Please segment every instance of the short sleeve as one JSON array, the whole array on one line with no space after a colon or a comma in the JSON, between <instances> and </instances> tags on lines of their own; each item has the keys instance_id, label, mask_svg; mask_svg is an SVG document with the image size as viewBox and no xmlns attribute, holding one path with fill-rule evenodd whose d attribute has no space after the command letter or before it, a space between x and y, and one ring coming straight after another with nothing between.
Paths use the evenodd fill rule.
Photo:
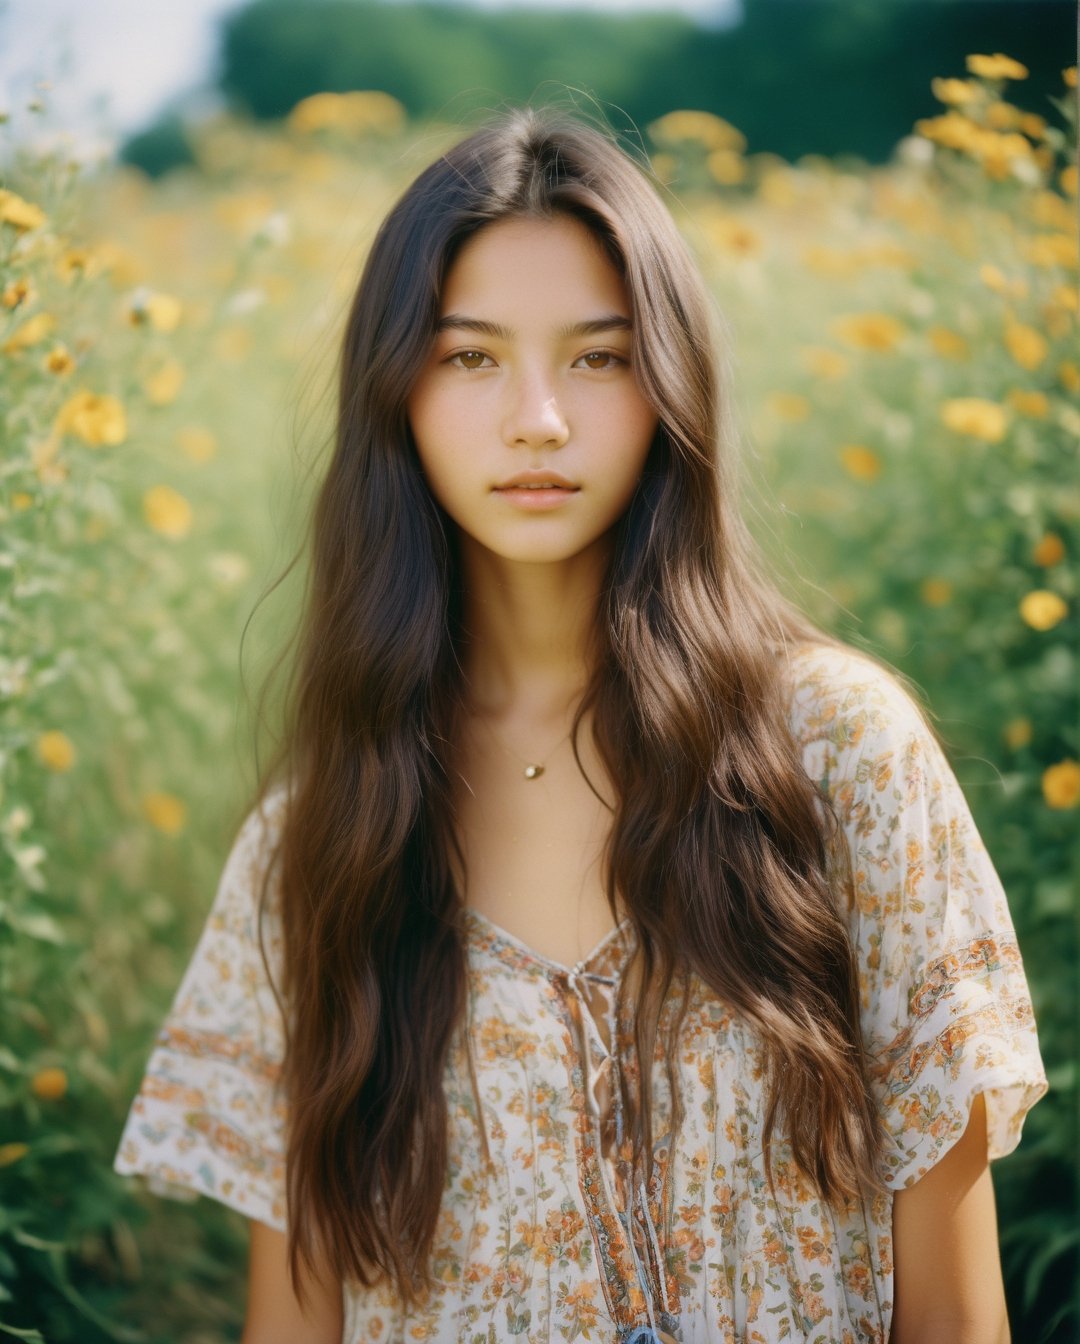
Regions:
<instances>
[{"instance_id":1,"label":"short sleeve","mask_svg":"<svg viewBox=\"0 0 1080 1344\"><path fill-rule=\"evenodd\" d=\"M187 1192L202 1193L278 1230L285 1230L285 1109L279 1081L285 1041L281 1015L259 946L259 902L263 880L277 835L284 794L280 788L245 818L227 859L207 922L152 1051L141 1086L129 1112L114 1164L118 1173L145 1175L157 1193L182 1197ZM280 923L271 898L262 919L263 944L273 980L278 982L281 959Z\"/></svg>"},{"instance_id":2,"label":"short sleeve","mask_svg":"<svg viewBox=\"0 0 1080 1344\"><path fill-rule=\"evenodd\" d=\"M842 827L838 872L859 969L862 1029L870 1061L870 1077L886 1132L885 1179L891 1189L903 1188L923 1176L964 1133L974 1097L985 1093L989 1157L1001 1157L1017 1147L1025 1114L1047 1089L1029 991L1006 897L954 774L918 708L896 678L875 663L853 652L821 648L797 660L794 729L802 743L805 768L831 803Z\"/></svg>"}]
</instances>

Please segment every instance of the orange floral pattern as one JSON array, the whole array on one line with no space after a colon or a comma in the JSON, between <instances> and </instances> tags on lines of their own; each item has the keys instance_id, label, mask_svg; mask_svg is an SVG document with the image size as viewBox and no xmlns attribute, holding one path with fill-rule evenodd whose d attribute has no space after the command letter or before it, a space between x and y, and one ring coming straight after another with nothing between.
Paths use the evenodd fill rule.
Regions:
<instances>
[{"instance_id":1,"label":"orange floral pattern","mask_svg":"<svg viewBox=\"0 0 1080 1344\"><path fill-rule=\"evenodd\" d=\"M407 1310L388 1286L344 1286L345 1344L367 1341L612 1341L647 1325L685 1344L766 1344L779 1338L815 1344L885 1344L893 1315L892 1192L920 1179L963 1133L974 1096L985 1093L990 1156L999 1157L1017 1146L1025 1113L1046 1090L1027 985L1004 893L943 752L897 679L853 651L812 644L792 655L790 719L807 771L842 823L831 851L836 898L846 913L860 971L861 1010L871 1080L887 1135L886 1192L859 1209L824 1206L794 1166L782 1135L774 1145L775 1190L770 1193L762 1159L762 1056L752 1029L693 977L681 1030L678 1075L686 1117L674 1134L663 1057L654 1071L654 1168L649 1186L634 1187L613 1077L618 1068L632 1073L632 1021L614 1020L612 991L634 951L634 930L624 923L575 968L564 967L537 954L476 911L465 912L470 990L467 1015L454 1040L444 1079L451 1135L447 1176L426 1297ZM285 1228L284 1138L287 1116L279 1085L283 1024L259 953L255 897L281 794L246 819L226 864L211 914L149 1062L116 1156L117 1170L147 1175L162 1193L202 1192L276 1228ZM269 964L280 962L280 934L270 910L263 931Z\"/></svg>"}]
</instances>

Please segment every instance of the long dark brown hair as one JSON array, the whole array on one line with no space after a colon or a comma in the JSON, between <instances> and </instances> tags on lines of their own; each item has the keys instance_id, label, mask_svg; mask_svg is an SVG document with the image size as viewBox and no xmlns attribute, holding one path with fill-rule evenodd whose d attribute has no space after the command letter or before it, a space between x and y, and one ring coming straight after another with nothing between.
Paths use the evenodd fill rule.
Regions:
<instances>
[{"instance_id":1,"label":"long dark brown hair","mask_svg":"<svg viewBox=\"0 0 1080 1344\"><path fill-rule=\"evenodd\" d=\"M462 853L454 829L448 760L464 701L458 652L462 603L454 528L425 485L404 407L434 337L444 281L461 244L497 219L569 214L593 230L623 277L632 307L634 375L660 420L640 483L616 533L594 631L595 664L574 725L591 709L598 752L617 791L604 870L613 917L619 895L638 937L634 1071L648 1081L665 1004L692 971L757 1030L768 1072L765 1147L780 1125L796 1162L826 1200L844 1204L878 1187L879 1131L863 1061L854 957L829 879L829 811L805 772L786 721L782 684L789 650L828 639L765 578L735 504L724 382L705 287L669 212L640 165L607 134L563 114L525 110L506 114L457 145L419 175L382 223L364 268L343 335L335 447L311 517L311 568L282 740L261 791L288 782L276 868L285 942L283 1001L287 1009L288 1189L290 1253L294 1276L320 1252L334 1273L368 1284L388 1275L405 1301L422 1291L448 1164L443 1068L464 1011L467 969L462 904L450 861ZM628 1096L636 1163L652 1163L652 1116L648 1086Z\"/></svg>"}]
</instances>

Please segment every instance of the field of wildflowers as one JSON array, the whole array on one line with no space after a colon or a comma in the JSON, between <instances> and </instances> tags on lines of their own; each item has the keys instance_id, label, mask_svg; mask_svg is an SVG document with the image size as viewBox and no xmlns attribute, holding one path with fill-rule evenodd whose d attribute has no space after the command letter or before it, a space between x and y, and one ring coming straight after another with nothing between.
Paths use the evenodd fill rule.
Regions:
<instances>
[{"instance_id":1,"label":"field of wildflowers","mask_svg":"<svg viewBox=\"0 0 1080 1344\"><path fill-rule=\"evenodd\" d=\"M303 566L271 587L297 543L304 504L330 434L335 341L368 239L396 191L458 129L411 125L387 95L364 92L309 98L273 130L218 118L196 132L197 166L152 183L124 169L80 173L60 153L13 153L0 193L0 1306L0 1338L210 1344L237 1336L243 1298L243 1225L212 1204L164 1204L110 1171L118 1131L154 1033L189 955L254 776L252 744L275 708L252 699L288 631ZM1010 101L1024 68L996 54L970 57L966 74L934 81L942 113L919 122L887 167L751 154L738 130L708 113L675 110L648 128L653 165L710 279L727 322L753 522L788 584L822 622L883 655L923 687L1008 892L1029 971L1052 1092L1029 1117L1021 1150L994 1168L1014 1337L1037 1344L1074 1337L1077 1242L1076 825L1080 794L1077 706L1078 405L1075 67L1063 72L1062 98L1041 114Z\"/></svg>"}]
</instances>

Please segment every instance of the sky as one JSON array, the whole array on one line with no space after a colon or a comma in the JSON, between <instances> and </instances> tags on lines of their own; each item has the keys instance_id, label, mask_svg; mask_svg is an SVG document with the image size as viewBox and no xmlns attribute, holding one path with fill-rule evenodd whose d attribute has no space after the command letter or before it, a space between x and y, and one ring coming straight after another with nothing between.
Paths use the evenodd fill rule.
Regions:
<instances>
[{"instance_id":1,"label":"sky","mask_svg":"<svg viewBox=\"0 0 1080 1344\"><path fill-rule=\"evenodd\" d=\"M12 116L7 136L41 145L60 139L75 156L89 160L111 156L119 139L151 122L158 111L181 95L190 95L214 78L217 21L242 5L246 0L0 0L0 110ZM738 14L741 0L467 0L478 8L495 9L529 5L548 8L587 8L615 13L662 8L679 11L706 22L728 22ZM45 112L28 118L24 106L35 98L45 102Z\"/></svg>"}]
</instances>

